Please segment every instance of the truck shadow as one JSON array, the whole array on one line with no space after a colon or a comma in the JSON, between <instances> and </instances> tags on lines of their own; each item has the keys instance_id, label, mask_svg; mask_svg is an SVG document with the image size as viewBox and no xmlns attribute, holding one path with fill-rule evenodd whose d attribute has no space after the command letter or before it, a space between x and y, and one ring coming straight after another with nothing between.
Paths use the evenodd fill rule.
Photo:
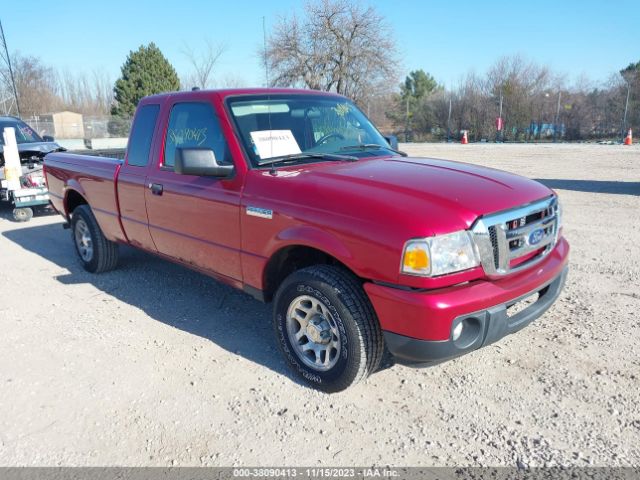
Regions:
<instances>
[{"instance_id":1,"label":"truck shadow","mask_svg":"<svg viewBox=\"0 0 640 480\"><path fill-rule=\"evenodd\" d=\"M120 263L116 270L98 275L88 273L81 267L70 239L70 232L63 229L60 223L41 226L27 226L1 233L5 238L69 271L54 278L66 285L89 283L105 294L142 310L151 318L173 327L204 338L213 342L224 349L270 369L302 385L295 376L291 375L277 347L271 325L271 305L262 304L244 293L201 274L130 247L120 247Z\"/></svg>"},{"instance_id":2,"label":"truck shadow","mask_svg":"<svg viewBox=\"0 0 640 480\"><path fill-rule=\"evenodd\" d=\"M554 179L548 179L536 178L535 180L550 188L556 189L577 191L581 192L598 193L629 195L635 195L640 196L640 182L605 181L593 180Z\"/></svg>"}]
</instances>

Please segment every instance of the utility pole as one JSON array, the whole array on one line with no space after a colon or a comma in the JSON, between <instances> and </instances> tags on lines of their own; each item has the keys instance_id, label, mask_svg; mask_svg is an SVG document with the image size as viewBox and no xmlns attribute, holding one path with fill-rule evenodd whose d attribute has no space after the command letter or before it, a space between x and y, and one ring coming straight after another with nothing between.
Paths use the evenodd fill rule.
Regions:
<instances>
[{"instance_id":1,"label":"utility pole","mask_svg":"<svg viewBox=\"0 0 640 480\"><path fill-rule=\"evenodd\" d=\"M0 22L0 39L4 51L5 52L0 52L0 56L4 53L3 58L8 67L10 79L14 96L16 106L17 116L20 117L20 111L18 95L13 71L10 57L1 21Z\"/></svg>"},{"instance_id":2,"label":"utility pole","mask_svg":"<svg viewBox=\"0 0 640 480\"><path fill-rule=\"evenodd\" d=\"M625 78L625 80L627 84L627 92L625 106L622 125L622 129L621 133L622 139L624 142L626 127L626 123L630 93L630 82L629 80Z\"/></svg>"},{"instance_id":3,"label":"utility pole","mask_svg":"<svg viewBox=\"0 0 640 480\"><path fill-rule=\"evenodd\" d=\"M503 105L503 92L501 87L500 92L499 113L499 118L501 123L501 127L499 131L498 132L498 137L501 142L505 141L504 140L503 129L504 131L504 123L502 119Z\"/></svg>"},{"instance_id":4,"label":"utility pole","mask_svg":"<svg viewBox=\"0 0 640 480\"><path fill-rule=\"evenodd\" d=\"M405 142L409 142L409 95L407 92L406 105L406 115L405 134Z\"/></svg>"},{"instance_id":5,"label":"utility pole","mask_svg":"<svg viewBox=\"0 0 640 480\"><path fill-rule=\"evenodd\" d=\"M554 125L554 143L556 143L559 118L560 109L561 97L561 91L559 91L558 94L557 107Z\"/></svg>"},{"instance_id":6,"label":"utility pole","mask_svg":"<svg viewBox=\"0 0 640 480\"><path fill-rule=\"evenodd\" d=\"M450 142L451 128L450 126L451 120L452 106L452 102L451 93L449 96L449 107L448 111L447 130L447 142Z\"/></svg>"}]
</instances>

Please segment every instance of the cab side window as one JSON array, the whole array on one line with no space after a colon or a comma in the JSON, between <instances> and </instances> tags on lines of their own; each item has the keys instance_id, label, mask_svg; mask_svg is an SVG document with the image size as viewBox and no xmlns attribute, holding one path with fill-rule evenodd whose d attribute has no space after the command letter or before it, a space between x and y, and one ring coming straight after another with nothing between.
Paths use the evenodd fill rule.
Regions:
<instances>
[{"instance_id":1,"label":"cab side window","mask_svg":"<svg viewBox=\"0 0 640 480\"><path fill-rule=\"evenodd\" d=\"M163 167L174 168L176 148L207 148L213 150L216 159L219 164L232 164L228 148L217 118L212 107L209 103L190 102L175 104L171 110L165 143Z\"/></svg>"},{"instance_id":2,"label":"cab side window","mask_svg":"<svg viewBox=\"0 0 640 480\"><path fill-rule=\"evenodd\" d=\"M127 154L127 164L131 166L143 167L147 165L155 127L160 107L156 104L150 104L140 107L139 111L136 116L130 138Z\"/></svg>"}]
</instances>

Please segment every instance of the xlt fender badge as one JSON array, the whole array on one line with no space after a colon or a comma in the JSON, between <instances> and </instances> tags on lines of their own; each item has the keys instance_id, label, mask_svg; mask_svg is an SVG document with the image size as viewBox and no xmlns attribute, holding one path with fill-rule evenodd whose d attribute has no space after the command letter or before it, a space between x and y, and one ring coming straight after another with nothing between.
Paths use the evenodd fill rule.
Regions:
<instances>
[{"instance_id":1,"label":"xlt fender badge","mask_svg":"<svg viewBox=\"0 0 640 480\"><path fill-rule=\"evenodd\" d=\"M267 219L272 219L273 215L273 211L269 209L266 209L257 207L247 206L246 209L246 214L250 216L254 216Z\"/></svg>"}]
</instances>

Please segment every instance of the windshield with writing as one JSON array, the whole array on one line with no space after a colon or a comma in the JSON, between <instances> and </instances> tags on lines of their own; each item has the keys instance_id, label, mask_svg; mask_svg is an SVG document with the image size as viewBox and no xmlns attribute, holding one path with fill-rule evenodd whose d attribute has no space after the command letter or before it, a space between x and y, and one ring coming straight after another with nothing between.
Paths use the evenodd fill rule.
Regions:
<instances>
[{"instance_id":1,"label":"windshield with writing","mask_svg":"<svg viewBox=\"0 0 640 480\"><path fill-rule=\"evenodd\" d=\"M265 160L304 153L347 154L361 157L368 156L387 155L391 152L385 139L358 108L351 102L341 98L312 95L259 95L247 97L233 97L228 100L228 106L241 138L254 166Z\"/></svg>"},{"instance_id":2,"label":"windshield with writing","mask_svg":"<svg viewBox=\"0 0 640 480\"><path fill-rule=\"evenodd\" d=\"M2 133L6 127L14 127L17 144L42 142L43 140L25 123L16 119L12 119L10 120L0 120L0 144L4 144L4 138Z\"/></svg>"}]
</instances>

